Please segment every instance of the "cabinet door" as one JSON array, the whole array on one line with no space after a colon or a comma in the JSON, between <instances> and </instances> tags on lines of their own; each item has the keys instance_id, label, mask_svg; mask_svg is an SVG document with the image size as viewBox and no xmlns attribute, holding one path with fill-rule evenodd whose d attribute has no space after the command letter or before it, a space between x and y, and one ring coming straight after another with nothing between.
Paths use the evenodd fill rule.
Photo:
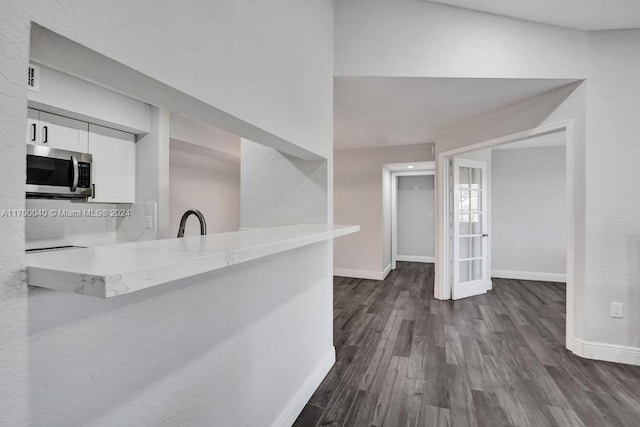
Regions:
<instances>
[{"instance_id":1,"label":"cabinet door","mask_svg":"<svg viewBox=\"0 0 640 427\"><path fill-rule=\"evenodd\" d=\"M89 153L93 155L92 166L92 180L95 187L94 197L89 200L93 202L120 203L135 203L135 135L95 125L89 124Z\"/></svg>"},{"instance_id":2,"label":"cabinet door","mask_svg":"<svg viewBox=\"0 0 640 427\"><path fill-rule=\"evenodd\" d=\"M80 152L87 152L88 148L88 123L65 117L44 112L40 112L40 141L41 145L59 149Z\"/></svg>"},{"instance_id":3,"label":"cabinet door","mask_svg":"<svg viewBox=\"0 0 640 427\"><path fill-rule=\"evenodd\" d=\"M28 117L27 122L28 126L27 129L26 140L27 144L33 144L35 145L40 143L39 121L39 111L34 109L28 108Z\"/></svg>"}]
</instances>

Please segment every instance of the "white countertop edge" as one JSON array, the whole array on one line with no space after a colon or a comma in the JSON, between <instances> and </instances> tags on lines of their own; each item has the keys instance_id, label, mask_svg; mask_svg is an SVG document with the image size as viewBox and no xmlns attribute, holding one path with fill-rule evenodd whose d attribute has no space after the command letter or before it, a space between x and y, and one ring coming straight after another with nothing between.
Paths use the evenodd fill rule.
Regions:
<instances>
[{"instance_id":1,"label":"white countertop edge","mask_svg":"<svg viewBox=\"0 0 640 427\"><path fill-rule=\"evenodd\" d=\"M220 234L231 235L237 233L284 232L282 239L265 243L232 249L206 252L194 257L154 266L144 269L107 274L99 274L87 269L83 271L65 271L64 267L39 266L36 261L30 263L27 257L27 281L29 285L103 298L107 298L130 293L204 273L309 245L342 236L354 233L360 230L360 226L341 226L298 225L255 229ZM287 231L303 232L312 227L325 228L320 230L310 230L303 235L287 236ZM135 250L135 244L125 244L129 250ZM214 239L219 235L211 234L206 237ZM120 245L109 245L114 248ZM141 249L142 252L149 249Z\"/></svg>"}]
</instances>

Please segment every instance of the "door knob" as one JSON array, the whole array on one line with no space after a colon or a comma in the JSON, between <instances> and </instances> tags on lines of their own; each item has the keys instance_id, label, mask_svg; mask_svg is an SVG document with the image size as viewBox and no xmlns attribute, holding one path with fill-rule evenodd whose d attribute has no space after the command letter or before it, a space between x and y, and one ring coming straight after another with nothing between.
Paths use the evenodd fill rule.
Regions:
<instances>
[{"instance_id":1,"label":"door knob","mask_svg":"<svg viewBox=\"0 0 640 427\"><path fill-rule=\"evenodd\" d=\"M486 234L482 234L482 237L487 237L490 235Z\"/></svg>"}]
</instances>

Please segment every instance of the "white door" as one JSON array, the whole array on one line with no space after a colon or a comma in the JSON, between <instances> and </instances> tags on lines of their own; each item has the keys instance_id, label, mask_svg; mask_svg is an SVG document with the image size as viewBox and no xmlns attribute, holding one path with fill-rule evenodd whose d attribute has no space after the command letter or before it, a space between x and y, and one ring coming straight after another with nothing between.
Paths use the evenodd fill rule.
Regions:
<instances>
[{"instance_id":1,"label":"white door","mask_svg":"<svg viewBox=\"0 0 640 427\"><path fill-rule=\"evenodd\" d=\"M89 152L92 156L92 181L94 185L94 197L88 200L92 202L119 203L135 203L135 135L97 125L89 124Z\"/></svg>"},{"instance_id":2,"label":"white door","mask_svg":"<svg viewBox=\"0 0 640 427\"><path fill-rule=\"evenodd\" d=\"M39 140L41 145L59 149L86 153L88 149L88 123L73 119L40 111L39 115L40 123L40 131Z\"/></svg>"},{"instance_id":3,"label":"white door","mask_svg":"<svg viewBox=\"0 0 640 427\"><path fill-rule=\"evenodd\" d=\"M454 158L453 163L453 266L452 299L459 299L486 293L490 286L490 276L487 270L488 243L487 224L487 190L486 166L485 162Z\"/></svg>"}]
</instances>

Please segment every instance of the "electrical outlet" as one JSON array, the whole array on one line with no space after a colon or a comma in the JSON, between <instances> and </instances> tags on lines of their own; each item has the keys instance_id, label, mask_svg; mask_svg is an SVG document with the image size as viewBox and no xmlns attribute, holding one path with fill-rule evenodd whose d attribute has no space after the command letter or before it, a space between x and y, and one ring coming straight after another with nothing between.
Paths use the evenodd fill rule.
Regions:
<instances>
[{"instance_id":1,"label":"electrical outlet","mask_svg":"<svg viewBox=\"0 0 640 427\"><path fill-rule=\"evenodd\" d=\"M146 229L152 229L153 225L153 220L152 216L147 216L145 217L146 223Z\"/></svg>"},{"instance_id":2,"label":"electrical outlet","mask_svg":"<svg viewBox=\"0 0 640 427\"><path fill-rule=\"evenodd\" d=\"M611 305L611 317L616 318L622 318L623 316L623 303L616 302L612 302Z\"/></svg>"}]
</instances>

